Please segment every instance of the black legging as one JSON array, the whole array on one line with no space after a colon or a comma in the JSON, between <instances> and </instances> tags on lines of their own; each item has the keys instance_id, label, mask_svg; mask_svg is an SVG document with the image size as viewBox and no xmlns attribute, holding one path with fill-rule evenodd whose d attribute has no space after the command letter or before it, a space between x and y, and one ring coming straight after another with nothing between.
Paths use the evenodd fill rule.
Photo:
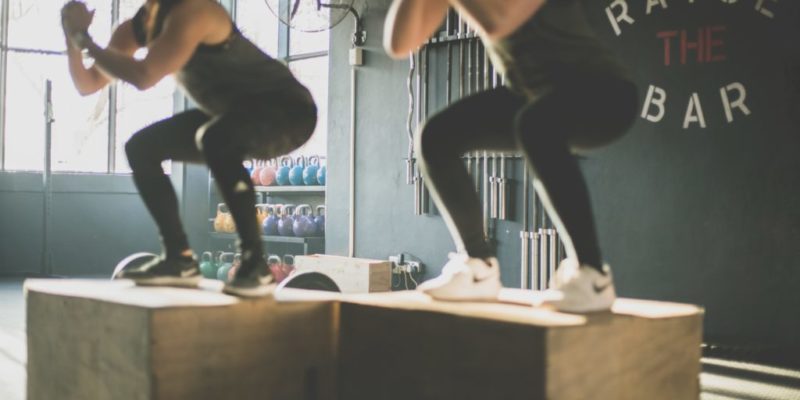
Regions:
<instances>
[{"instance_id":1,"label":"black legging","mask_svg":"<svg viewBox=\"0 0 800 400\"><path fill-rule=\"evenodd\" d=\"M416 138L415 145L427 186L447 225L459 251L464 251L471 257L486 258L494 256L494 250L485 239L480 204L472 182L460 157L466 152L480 150L513 152L522 151L536 178L535 188L566 247L567 256L598 268L602 263L587 187L573 153L609 144L624 134L635 118L638 99L635 85L628 81L610 77L583 77L559 84L547 95L531 101L503 86L462 99L428 119Z\"/></svg>"},{"instance_id":2,"label":"black legging","mask_svg":"<svg viewBox=\"0 0 800 400\"><path fill-rule=\"evenodd\" d=\"M136 185L147 207L159 228L167 257L176 256L190 247L179 217L177 197L170 181L161 168L163 160L172 160L207 164L216 180L218 188L230 210L239 234L241 251L255 260L263 255L260 237L260 229L257 225L254 187L242 162L247 157L270 159L287 153L299 147L309 139L316 124L316 106L306 100L294 100L289 96L280 96L280 100L249 99L222 116L212 117L197 109L186 111L150 125L133 135L126 145L126 151Z\"/></svg>"}]
</instances>

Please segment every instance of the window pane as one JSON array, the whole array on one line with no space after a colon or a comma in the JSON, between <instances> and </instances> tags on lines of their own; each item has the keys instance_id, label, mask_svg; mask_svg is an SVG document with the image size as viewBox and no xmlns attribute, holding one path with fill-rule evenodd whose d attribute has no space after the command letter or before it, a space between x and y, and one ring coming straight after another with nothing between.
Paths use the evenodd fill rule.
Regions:
<instances>
[{"instance_id":1,"label":"window pane","mask_svg":"<svg viewBox=\"0 0 800 400\"><path fill-rule=\"evenodd\" d=\"M244 35L272 57L276 57L278 50L278 26L279 22L272 12L268 8L264 0L238 0L236 7L236 24Z\"/></svg>"},{"instance_id":2,"label":"window pane","mask_svg":"<svg viewBox=\"0 0 800 400\"><path fill-rule=\"evenodd\" d=\"M8 45L11 47L50 50L65 50L65 42L60 20L60 12L62 5L66 2L49 0L9 0L9 18ZM85 2L90 10L96 10L93 23L90 27L89 32L98 44L105 45L110 37L111 15L111 1L105 0L86 0Z\"/></svg>"},{"instance_id":3,"label":"window pane","mask_svg":"<svg viewBox=\"0 0 800 400\"><path fill-rule=\"evenodd\" d=\"M289 47L290 51L290 55L293 55L312 52L327 51L329 47L329 29L321 32L304 32L293 29L289 32L290 42Z\"/></svg>"},{"instance_id":4,"label":"window pane","mask_svg":"<svg viewBox=\"0 0 800 400\"><path fill-rule=\"evenodd\" d=\"M53 83L53 111L55 121L53 125L52 160L53 171L105 172L107 167L108 109L108 92L104 90L90 96L83 97L78 94L69 78L65 56L40 55L9 52L8 59L6 136L6 168L10 170L39 170L43 169L45 123L44 112L45 80L50 79Z\"/></svg>"},{"instance_id":5,"label":"window pane","mask_svg":"<svg viewBox=\"0 0 800 400\"><path fill-rule=\"evenodd\" d=\"M302 147L294 153L306 155L318 155L322 156L326 154L327 145L328 75L328 57L326 56L292 62L289 66L299 81L303 83L311 92L317 105L318 113L318 120L315 132L310 140Z\"/></svg>"},{"instance_id":6,"label":"window pane","mask_svg":"<svg viewBox=\"0 0 800 400\"><path fill-rule=\"evenodd\" d=\"M119 21L121 22L129 19L133 17L139 9L144 5L145 1L143 0L120 0L120 12Z\"/></svg>"},{"instance_id":7,"label":"window pane","mask_svg":"<svg viewBox=\"0 0 800 400\"><path fill-rule=\"evenodd\" d=\"M174 109L174 96L176 85L173 77L168 76L152 88L145 91L140 91L131 85L123 82L118 83L116 146L115 172L131 172L124 149L125 143L134 133L156 121L172 116Z\"/></svg>"}]
</instances>

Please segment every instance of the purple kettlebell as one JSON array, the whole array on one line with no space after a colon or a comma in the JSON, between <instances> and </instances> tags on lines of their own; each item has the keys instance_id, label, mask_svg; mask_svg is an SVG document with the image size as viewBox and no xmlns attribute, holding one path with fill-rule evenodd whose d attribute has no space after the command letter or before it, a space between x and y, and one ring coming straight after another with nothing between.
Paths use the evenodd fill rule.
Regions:
<instances>
[{"instance_id":1,"label":"purple kettlebell","mask_svg":"<svg viewBox=\"0 0 800 400\"><path fill-rule=\"evenodd\" d=\"M302 237L306 237L313 236L316 231L316 226L313 217L309 214L313 213L310 205L299 205L294 214L293 231L295 236Z\"/></svg>"},{"instance_id":2,"label":"purple kettlebell","mask_svg":"<svg viewBox=\"0 0 800 400\"><path fill-rule=\"evenodd\" d=\"M285 205L283 208L281 217L279 217L278 224L278 231L281 236L294 236L293 227L294 219L292 216L295 206L293 205Z\"/></svg>"},{"instance_id":3,"label":"purple kettlebell","mask_svg":"<svg viewBox=\"0 0 800 400\"><path fill-rule=\"evenodd\" d=\"M262 225L263 233L268 236L278 236L279 207L274 205L267 205L268 215L264 221Z\"/></svg>"},{"instance_id":4,"label":"purple kettlebell","mask_svg":"<svg viewBox=\"0 0 800 400\"><path fill-rule=\"evenodd\" d=\"M323 237L325 230L325 220L326 206L321 205L316 207L316 216L314 219L316 227L316 234Z\"/></svg>"}]
</instances>

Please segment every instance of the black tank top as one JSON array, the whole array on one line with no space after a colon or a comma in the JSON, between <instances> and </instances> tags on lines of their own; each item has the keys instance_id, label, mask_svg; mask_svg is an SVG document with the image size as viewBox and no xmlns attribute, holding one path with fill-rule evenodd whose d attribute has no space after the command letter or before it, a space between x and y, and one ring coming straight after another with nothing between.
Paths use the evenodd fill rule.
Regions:
<instances>
[{"instance_id":1,"label":"black tank top","mask_svg":"<svg viewBox=\"0 0 800 400\"><path fill-rule=\"evenodd\" d=\"M516 91L530 98L536 98L549 92L559 81L573 79L577 76L605 76L623 79L628 79L629 73L612 52L598 39L590 26L580 2L573 0L550 1L545 3L529 20L509 36L494 42L483 40L494 66L505 75L507 85Z\"/></svg>"},{"instance_id":2,"label":"black tank top","mask_svg":"<svg viewBox=\"0 0 800 400\"><path fill-rule=\"evenodd\" d=\"M263 96L265 100L274 100L276 96L291 96L300 100L313 103L310 93L292 74L286 65L271 57L242 35L232 22L233 29L230 36L222 43L211 45L199 44L189 61L175 74L176 80L188 96L204 111L212 115L220 115L244 101L251 102ZM146 10L142 6L133 19L133 27L137 42L142 46L148 45L148 37L145 27ZM150 41L159 34L166 15L176 2L165 2L160 7Z\"/></svg>"}]
</instances>

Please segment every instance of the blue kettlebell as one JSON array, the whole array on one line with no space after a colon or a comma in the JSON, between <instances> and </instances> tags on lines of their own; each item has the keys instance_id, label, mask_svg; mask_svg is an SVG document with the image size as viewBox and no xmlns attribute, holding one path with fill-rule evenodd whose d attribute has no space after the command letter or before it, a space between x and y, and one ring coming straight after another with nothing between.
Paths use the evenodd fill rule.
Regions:
<instances>
[{"instance_id":1,"label":"blue kettlebell","mask_svg":"<svg viewBox=\"0 0 800 400\"><path fill-rule=\"evenodd\" d=\"M326 206L322 205L316 207L316 212L317 214L314 220L316 227L316 234L321 236L324 235L325 227L325 218Z\"/></svg>"},{"instance_id":2,"label":"blue kettlebell","mask_svg":"<svg viewBox=\"0 0 800 400\"><path fill-rule=\"evenodd\" d=\"M295 161L295 165L291 169L289 173L289 180L292 186L300 186L304 185L303 176L303 172L305 168L306 162L304 156L298 156Z\"/></svg>"},{"instance_id":3,"label":"blue kettlebell","mask_svg":"<svg viewBox=\"0 0 800 400\"><path fill-rule=\"evenodd\" d=\"M279 218L278 211L278 206L269 205L266 207L268 211L268 216L264 221L262 225L262 229L264 234L268 236L278 236L278 224Z\"/></svg>"},{"instance_id":4,"label":"blue kettlebell","mask_svg":"<svg viewBox=\"0 0 800 400\"><path fill-rule=\"evenodd\" d=\"M221 267L217 271L217 279L227 283L228 274L232 266L234 253L223 253L220 256Z\"/></svg>"},{"instance_id":5,"label":"blue kettlebell","mask_svg":"<svg viewBox=\"0 0 800 400\"><path fill-rule=\"evenodd\" d=\"M285 186L290 184L290 172L292 168L293 163L291 157L285 156L281 157L279 162L280 166L277 171L275 181L279 186Z\"/></svg>"},{"instance_id":6,"label":"blue kettlebell","mask_svg":"<svg viewBox=\"0 0 800 400\"><path fill-rule=\"evenodd\" d=\"M312 213L311 205L301 205L296 208L293 225L293 231L295 236L302 237L306 237L313 236L316 231L316 226L313 217L308 214Z\"/></svg>"},{"instance_id":7,"label":"blue kettlebell","mask_svg":"<svg viewBox=\"0 0 800 400\"><path fill-rule=\"evenodd\" d=\"M310 186L314 186L319 184L317 177L317 175L320 165L320 157L315 155L308 158L308 164L305 168L303 172L303 180L306 185Z\"/></svg>"},{"instance_id":8,"label":"blue kettlebell","mask_svg":"<svg viewBox=\"0 0 800 400\"><path fill-rule=\"evenodd\" d=\"M319 184L323 186L326 185L326 179L327 171L326 166L322 166L318 169L317 174L317 180Z\"/></svg>"},{"instance_id":9,"label":"blue kettlebell","mask_svg":"<svg viewBox=\"0 0 800 400\"><path fill-rule=\"evenodd\" d=\"M278 221L278 233L282 236L294 236L293 228L294 218L292 217L292 213L295 207L294 205L285 205L282 211L282 215Z\"/></svg>"}]
</instances>

